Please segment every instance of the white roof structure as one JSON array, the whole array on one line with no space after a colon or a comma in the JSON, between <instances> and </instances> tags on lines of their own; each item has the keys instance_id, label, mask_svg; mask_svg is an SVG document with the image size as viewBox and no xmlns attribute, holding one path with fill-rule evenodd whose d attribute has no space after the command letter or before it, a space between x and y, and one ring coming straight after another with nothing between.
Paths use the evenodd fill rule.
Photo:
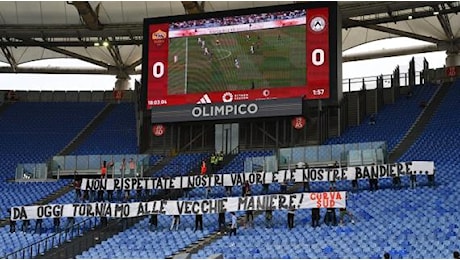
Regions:
<instances>
[{"instance_id":1,"label":"white roof structure","mask_svg":"<svg viewBox=\"0 0 460 260\"><path fill-rule=\"evenodd\" d=\"M191 1L109 1L96 2L92 1L68 2L54 1L1 1L0 6L0 63L0 73L69 73L127 75L138 74L141 62L143 23L144 18L257 7L294 3L294 1L207 1L203 2ZM403 36L426 41L426 46L348 56L342 57L347 61L444 50L457 53L460 47L460 1L441 2L383 1L376 2L350 1L348 2L338 2L342 20L342 39L343 51L365 43L381 39ZM101 69L85 69L43 68L25 67L20 65L31 61L65 57L77 58L99 66ZM110 44L106 47L95 47L93 43L107 40Z\"/></svg>"}]
</instances>

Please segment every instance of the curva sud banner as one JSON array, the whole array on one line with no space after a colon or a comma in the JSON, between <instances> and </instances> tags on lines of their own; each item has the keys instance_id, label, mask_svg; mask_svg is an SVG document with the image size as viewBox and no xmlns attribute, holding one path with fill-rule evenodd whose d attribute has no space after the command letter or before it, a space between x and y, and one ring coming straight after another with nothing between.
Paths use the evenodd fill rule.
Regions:
<instances>
[{"instance_id":1,"label":"curva sud banner","mask_svg":"<svg viewBox=\"0 0 460 260\"><path fill-rule=\"evenodd\" d=\"M172 106L156 106L152 107L151 112L152 123L164 123L177 122L194 121L215 120L234 119L245 118L264 117L281 116L298 115L302 114L302 98L271 99L248 101L240 101L234 102L232 98L223 97L223 102L213 103L205 93L200 104L192 104Z\"/></svg>"},{"instance_id":2,"label":"curva sud banner","mask_svg":"<svg viewBox=\"0 0 460 260\"><path fill-rule=\"evenodd\" d=\"M413 161L411 162L405 162L389 164L363 166L334 168L315 168L288 170L283 170L275 172L224 174L182 176L171 178L166 177L150 178L131 178L99 179L91 179L83 178L81 188L83 190L126 190L149 189L177 189L201 187L224 186L238 186L242 185L247 181L251 184L260 184L281 183L286 181L298 183L307 182L348 180L378 178L389 178L407 175L418 174L430 175L434 174L434 162L430 161Z\"/></svg>"},{"instance_id":3,"label":"curva sud banner","mask_svg":"<svg viewBox=\"0 0 460 260\"><path fill-rule=\"evenodd\" d=\"M346 207L346 192L324 192L322 193L310 193L278 194L254 196L242 197L232 197L216 199L210 199L191 201L174 201L170 200L143 202L127 203L107 203L101 202L97 203L77 204L64 204L27 206L15 207L11 208L11 220L37 219L63 217L98 217L127 218L154 214L179 215L215 214L225 212L231 212L251 210L276 210L322 208L341 208Z\"/></svg>"}]
</instances>

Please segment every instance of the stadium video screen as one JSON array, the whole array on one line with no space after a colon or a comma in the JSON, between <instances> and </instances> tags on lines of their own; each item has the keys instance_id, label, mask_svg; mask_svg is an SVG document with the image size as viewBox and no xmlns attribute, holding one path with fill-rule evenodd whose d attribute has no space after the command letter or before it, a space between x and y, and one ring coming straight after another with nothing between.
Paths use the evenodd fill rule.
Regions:
<instances>
[{"instance_id":1,"label":"stadium video screen","mask_svg":"<svg viewBox=\"0 0 460 260\"><path fill-rule=\"evenodd\" d=\"M329 7L308 8L298 4L290 8L285 7L257 8L261 11L245 12L241 11L236 15L231 15L227 12L210 13L199 19L194 16L183 16L173 17L168 20L155 18L144 20L144 77L147 90L147 105L149 109L155 106L169 106L189 104L203 104L226 103L238 101L277 99L299 97L306 99L328 99L330 94L330 68Z\"/></svg>"}]
</instances>

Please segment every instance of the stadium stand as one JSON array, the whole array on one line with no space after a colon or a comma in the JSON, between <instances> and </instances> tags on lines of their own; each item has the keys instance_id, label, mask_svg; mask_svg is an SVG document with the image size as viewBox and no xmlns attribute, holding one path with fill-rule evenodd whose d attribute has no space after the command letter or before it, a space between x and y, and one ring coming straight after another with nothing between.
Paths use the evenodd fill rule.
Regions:
<instances>
[{"instance_id":1,"label":"stadium stand","mask_svg":"<svg viewBox=\"0 0 460 260\"><path fill-rule=\"evenodd\" d=\"M121 103L116 105L114 109L110 114L85 141L85 142L70 154L74 155L106 154L134 154L138 152L137 143L136 126L134 104L132 103Z\"/></svg>"},{"instance_id":2,"label":"stadium stand","mask_svg":"<svg viewBox=\"0 0 460 260\"><path fill-rule=\"evenodd\" d=\"M167 165L153 175L159 177L163 177L167 176L171 177L187 175L193 170L196 170L199 166L201 161L205 160L209 157L209 153L181 153L173 158Z\"/></svg>"},{"instance_id":3,"label":"stadium stand","mask_svg":"<svg viewBox=\"0 0 460 260\"><path fill-rule=\"evenodd\" d=\"M65 185L69 181L26 183L10 183L5 181L14 177L16 166L20 163L43 163L66 145L103 107L104 103L90 103L86 104L70 102L42 103L27 103L19 102L10 105L0 116L0 133L2 137L0 141L0 162L2 166L0 170L2 196L0 207L4 209L14 206L30 204ZM0 213L2 218L6 217L7 212L3 209Z\"/></svg>"},{"instance_id":4,"label":"stadium stand","mask_svg":"<svg viewBox=\"0 0 460 260\"><path fill-rule=\"evenodd\" d=\"M414 86L413 96L409 99L402 95L393 105L387 105L375 115L376 124L369 124L370 116L365 119L362 124L356 127L350 127L339 137L329 139L325 144L352 143L378 141L386 141L388 151L391 151L402 139L423 109L419 106L422 101L429 101L439 86L437 85L428 84L426 85Z\"/></svg>"},{"instance_id":5,"label":"stadium stand","mask_svg":"<svg viewBox=\"0 0 460 260\"><path fill-rule=\"evenodd\" d=\"M455 169L459 162L456 156L460 143L456 138L460 121L460 117L452 113L458 103L460 92L460 81L457 81L450 91L432 120L422 135L410 149L401 157L400 161L417 160L434 160L437 168L436 189L427 187L425 176L418 177L419 186L415 189L408 189L407 179L403 180L404 184L402 189L395 190L384 186L376 192L364 190L358 193L349 193L348 207L358 220L355 225L348 223L344 226L327 226L323 223L317 229L310 227L311 219L310 212L302 210L296 213L296 228L289 231L286 227L285 212L279 211L274 213L275 229L264 229L264 215L255 218L255 229L240 229L239 237L224 237L194 254L191 258L203 258L215 253L223 253L225 258L279 258L283 259L298 258L367 258L376 259L381 258L382 252L389 252L392 258L449 258L452 251L460 247L457 237L458 231L458 210L456 204L457 199L458 179ZM390 121L380 120L383 128L388 129L396 125ZM355 128L359 133L361 128L368 128L367 123ZM384 109L385 113L390 113L391 109ZM381 118L387 117L382 111ZM322 209L321 217L326 213Z\"/></svg>"}]
</instances>

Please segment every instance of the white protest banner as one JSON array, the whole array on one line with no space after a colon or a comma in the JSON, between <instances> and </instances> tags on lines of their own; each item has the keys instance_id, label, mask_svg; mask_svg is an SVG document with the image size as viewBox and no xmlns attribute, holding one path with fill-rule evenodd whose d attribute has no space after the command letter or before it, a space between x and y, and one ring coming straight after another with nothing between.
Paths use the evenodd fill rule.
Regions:
<instances>
[{"instance_id":1,"label":"white protest banner","mask_svg":"<svg viewBox=\"0 0 460 260\"><path fill-rule=\"evenodd\" d=\"M125 218L141 216L153 214L178 215L215 214L223 212L230 212L252 210L286 210L292 208L298 209L319 208L339 208L346 207L346 192L324 192L320 193L310 193L278 194L254 196L242 197L231 197L216 199L210 199L191 201L180 200L182 201L169 200L127 203L87 203L43 205L12 207L10 220L39 219L61 217L100 217Z\"/></svg>"},{"instance_id":2,"label":"white protest banner","mask_svg":"<svg viewBox=\"0 0 460 260\"><path fill-rule=\"evenodd\" d=\"M411 162L405 162L389 164L374 165L350 167L328 168L314 168L287 170L281 170L277 172L259 172L204 175L180 176L171 178L167 177L139 178L91 179L84 178L81 187L82 190L125 190L148 189L177 189L201 187L226 186L242 186L247 180L250 185L257 184L261 184L280 183L286 181L291 181L296 183L326 181L333 181L363 179L378 178L390 178L404 175L419 174L433 175L434 171L434 162L430 161L413 161Z\"/></svg>"}]
</instances>

